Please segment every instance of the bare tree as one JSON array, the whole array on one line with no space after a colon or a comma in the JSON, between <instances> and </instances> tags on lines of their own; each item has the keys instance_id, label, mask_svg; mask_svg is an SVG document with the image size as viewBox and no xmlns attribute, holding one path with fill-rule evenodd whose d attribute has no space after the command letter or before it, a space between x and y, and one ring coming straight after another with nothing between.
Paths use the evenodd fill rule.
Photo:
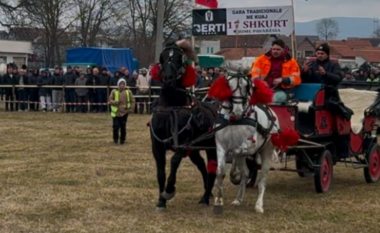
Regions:
<instances>
[{"instance_id":1,"label":"bare tree","mask_svg":"<svg viewBox=\"0 0 380 233\"><path fill-rule=\"evenodd\" d=\"M140 59L140 63L145 66L149 65L154 59L155 43L157 15L157 0L130 0L127 8L131 9L130 14L122 31L119 41L126 47L132 47L134 50L134 55ZM164 38L166 42L169 39L177 38L180 36L185 37L191 35L189 30L191 24L190 20L191 14L191 0L165 0L164 19Z\"/></svg>"},{"instance_id":2,"label":"bare tree","mask_svg":"<svg viewBox=\"0 0 380 233\"><path fill-rule=\"evenodd\" d=\"M326 41L331 40L336 38L340 32L338 23L336 20L329 18L323 18L317 23L316 27L316 31L318 35Z\"/></svg>"},{"instance_id":3,"label":"bare tree","mask_svg":"<svg viewBox=\"0 0 380 233\"><path fill-rule=\"evenodd\" d=\"M81 43L81 46L96 46L97 38L100 36L106 36L102 35L103 29L108 25L112 25L116 19L120 19L121 10L120 9L120 4L124 0L74 0L77 9L76 9L74 17L78 18L78 24L79 34L78 38Z\"/></svg>"},{"instance_id":4,"label":"bare tree","mask_svg":"<svg viewBox=\"0 0 380 233\"><path fill-rule=\"evenodd\" d=\"M43 42L46 50L45 56L47 66L51 67L57 64L61 64L64 57L64 49L59 46L68 43L67 35L65 35L67 28L71 26L75 19L67 17L67 13L71 10L73 5L71 0L39 0L37 5L34 0L20 0L21 7L12 13L12 22L15 27L19 27L21 32L26 28L33 28L38 31L36 40L40 38Z\"/></svg>"}]
</instances>

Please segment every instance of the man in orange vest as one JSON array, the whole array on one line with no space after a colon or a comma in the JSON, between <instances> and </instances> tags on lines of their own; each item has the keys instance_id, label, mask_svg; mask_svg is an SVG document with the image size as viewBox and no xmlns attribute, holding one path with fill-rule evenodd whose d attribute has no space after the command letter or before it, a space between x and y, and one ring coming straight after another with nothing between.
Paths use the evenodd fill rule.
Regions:
<instances>
[{"instance_id":1,"label":"man in orange vest","mask_svg":"<svg viewBox=\"0 0 380 233\"><path fill-rule=\"evenodd\" d=\"M287 96L293 88L301 83L300 72L299 66L297 62L289 53L289 49L282 40L279 39L272 42L272 49L265 54L260 56L254 63L252 67L251 73L252 79L259 78L265 81L271 89L272 88L275 92L273 103L283 103L287 100Z\"/></svg>"}]
</instances>

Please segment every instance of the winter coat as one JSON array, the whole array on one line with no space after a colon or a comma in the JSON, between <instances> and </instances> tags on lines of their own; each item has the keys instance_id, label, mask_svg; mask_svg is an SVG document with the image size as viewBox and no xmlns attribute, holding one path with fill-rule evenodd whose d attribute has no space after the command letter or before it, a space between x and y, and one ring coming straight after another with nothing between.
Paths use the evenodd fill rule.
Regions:
<instances>
[{"instance_id":1,"label":"winter coat","mask_svg":"<svg viewBox=\"0 0 380 233\"><path fill-rule=\"evenodd\" d=\"M66 72L66 73L63 77L64 81L64 85L67 86L72 86L74 85L77 78L78 78L74 72Z\"/></svg>"},{"instance_id":2,"label":"winter coat","mask_svg":"<svg viewBox=\"0 0 380 233\"><path fill-rule=\"evenodd\" d=\"M63 90L62 86L64 85L64 79L62 75L58 74L54 74L52 77L51 84L55 86L59 86L59 87L52 89L55 90Z\"/></svg>"},{"instance_id":3,"label":"winter coat","mask_svg":"<svg viewBox=\"0 0 380 233\"><path fill-rule=\"evenodd\" d=\"M52 83L52 78L50 78L47 76L40 76L39 78L38 76L37 85L40 87L39 92L39 96L51 96L51 89L49 88L43 88L43 86L47 85L51 85Z\"/></svg>"},{"instance_id":4,"label":"winter coat","mask_svg":"<svg viewBox=\"0 0 380 233\"><path fill-rule=\"evenodd\" d=\"M88 89L86 88L78 88L76 89L75 90L75 91L78 97L79 96L86 96L88 93ZM75 82L75 86L86 86L87 82L87 79L85 78L77 78Z\"/></svg>"},{"instance_id":5,"label":"winter coat","mask_svg":"<svg viewBox=\"0 0 380 233\"><path fill-rule=\"evenodd\" d=\"M311 67L308 72L302 72L302 82L307 83L322 83L330 86L337 87L337 85L341 82L343 78L343 74L340 67L338 63L330 61L328 58L327 60L326 60L322 62L318 61L314 61L311 63ZM319 66L321 66L325 69L326 73L325 75L320 75L319 72Z\"/></svg>"}]
</instances>

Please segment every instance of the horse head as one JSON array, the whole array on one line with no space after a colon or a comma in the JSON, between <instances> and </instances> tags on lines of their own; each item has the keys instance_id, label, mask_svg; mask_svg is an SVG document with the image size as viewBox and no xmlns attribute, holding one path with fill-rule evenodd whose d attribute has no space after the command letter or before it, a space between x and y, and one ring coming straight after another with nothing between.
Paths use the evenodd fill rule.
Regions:
<instances>
[{"instance_id":1,"label":"horse head","mask_svg":"<svg viewBox=\"0 0 380 233\"><path fill-rule=\"evenodd\" d=\"M252 87L251 83L250 78L243 74L239 73L225 77L219 77L214 83L211 87L208 93L208 96L220 100L222 103L222 107L226 112L227 110L229 115L237 119L241 119L243 117L249 106L249 100L251 92Z\"/></svg>"},{"instance_id":2,"label":"horse head","mask_svg":"<svg viewBox=\"0 0 380 233\"><path fill-rule=\"evenodd\" d=\"M182 88L194 85L196 81L196 74L194 69L188 64L190 60L196 61L196 57L193 50L190 45L186 40L179 40L179 41L167 43L163 51L160 55L160 62L158 74L160 80L163 84L163 89L171 89Z\"/></svg>"},{"instance_id":3,"label":"horse head","mask_svg":"<svg viewBox=\"0 0 380 233\"><path fill-rule=\"evenodd\" d=\"M230 97L229 106L231 112L237 119L241 119L249 106L248 105L249 100L251 91L251 83L250 79L246 76L244 75L235 75L233 76L229 76L227 79L228 84L232 92L232 96Z\"/></svg>"}]
</instances>

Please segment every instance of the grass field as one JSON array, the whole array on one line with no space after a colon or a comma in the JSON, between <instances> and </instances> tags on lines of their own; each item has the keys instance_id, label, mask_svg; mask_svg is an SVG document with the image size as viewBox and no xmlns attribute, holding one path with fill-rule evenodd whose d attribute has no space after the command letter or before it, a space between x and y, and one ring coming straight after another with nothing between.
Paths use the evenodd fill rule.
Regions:
<instances>
[{"instance_id":1,"label":"grass field","mask_svg":"<svg viewBox=\"0 0 380 233\"><path fill-rule=\"evenodd\" d=\"M0 112L0 232L240 232L380 232L380 184L369 185L365 183L362 170L356 170L342 166L335 167L332 189L328 194L315 194L312 178L299 178L295 173L271 172L265 198L263 215L255 213L254 206L257 196L257 189L247 189L244 204L237 209L230 205L238 190L225 178L225 210L223 216L213 216L211 207L207 208L196 205L203 192L200 174L187 158L180 167L177 185L177 195L168 205L167 211L163 213L156 213L157 187L154 162L151 152L149 134L146 126L149 116L131 115L128 124L127 144L123 146L113 145L111 137L111 120L108 115L102 114L18 113Z\"/></svg>"}]
</instances>

